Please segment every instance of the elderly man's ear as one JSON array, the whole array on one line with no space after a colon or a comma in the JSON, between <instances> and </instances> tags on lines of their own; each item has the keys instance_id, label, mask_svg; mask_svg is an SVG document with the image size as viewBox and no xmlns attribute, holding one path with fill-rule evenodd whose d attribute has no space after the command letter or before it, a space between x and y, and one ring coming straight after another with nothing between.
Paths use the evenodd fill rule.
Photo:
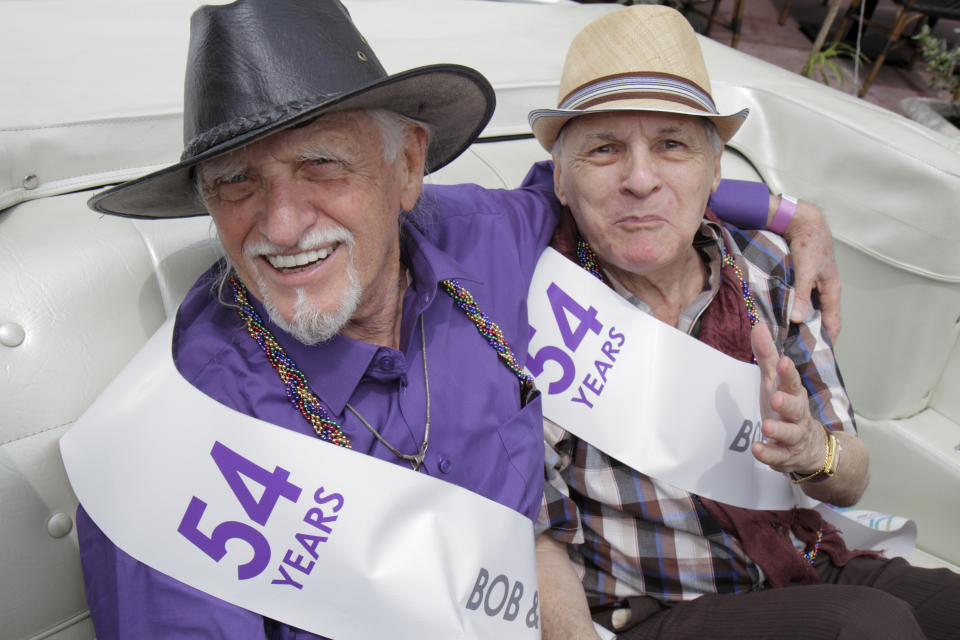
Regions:
<instances>
[{"instance_id":1,"label":"elderly man's ear","mask_svg":"<svg viewBox=\"0 0 960 640\"><path fill-rule=\"evenodd\" d=\"M406 130L404 147L402 157L397 160L400 177L400 203L403 211L409 211L413 209L421 192L425 168L427 137L426 131L422 127L410 125Z\"/></svg>"},{"instance_id":2,"label":"elderly man's ear","mask_svg":"<svg viewBox=\"0 0 960 640\"><path fill-rule=\"evenodd\" d=\"M715 154L714 161L714 178L711 189L711 193L716 192L722 179L721 174L721 160L723 149L721 145L721 149Z\"/></svg>"},{"instance_id":3,"label":"elderly man's ear","mask_svg":"<svg viewBox=\"0 0 960 640\"><path fill-rule=\"evenodd\" d=\"M561 175L561 164L559 156L555 153L553 153L552 158L554 169L553 174L554 192L561 205L567 206L568 202L560 179Z\"/></svg>"}]
</instances>

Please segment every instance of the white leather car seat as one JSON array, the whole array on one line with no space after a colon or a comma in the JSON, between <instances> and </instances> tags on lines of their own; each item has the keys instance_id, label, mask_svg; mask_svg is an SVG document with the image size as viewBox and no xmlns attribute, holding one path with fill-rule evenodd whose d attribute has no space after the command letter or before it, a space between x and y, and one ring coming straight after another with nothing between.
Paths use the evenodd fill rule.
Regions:
<instances>
[{"instance_id":1,"label":"white leather car seat","mask_svg":"<svg viewBox=\"0 0 960 640\"><path fill-rule=\"evenodd\" d=\"M57 440L176 306L195 277L217 257L208 219L138 221L95 215L84 205L93 188L132 177L173 161L179 153L179 107L188 18L195 0L145 0L134 5L118 0L78 3L65 0L6 0L1 11L13 26L0 42L4 60L23 60L0 69L6 99L0 110L0 502L0 639L89 639L93 634L84 599L73 520L76 504L60 462ZM833 226L844 283L844 331L837 349L864 437L873 450L873 480L864 505L917 518L926 562L960 562L955 532L960 526L960 397L960 351L957 322L960 311L960 271L956 209L960 196L960 159L939 138L898 117L717 44L702 41L721 106L751 106L754 111L723 160L727 177L761 177L775 190L800 195L820 205ZM498 90L498 109L485 138L526 133L526 111L553 102L564 49L579 26L613 6L558 5L554 7L433 0L411 3L354 0L348 7L384 62L394 71L444 59L474 66L490 78ZM431 180L511 187L519 182L531 162L546 156L533 140L481 142Z\"/></svg>"}]
</instances>

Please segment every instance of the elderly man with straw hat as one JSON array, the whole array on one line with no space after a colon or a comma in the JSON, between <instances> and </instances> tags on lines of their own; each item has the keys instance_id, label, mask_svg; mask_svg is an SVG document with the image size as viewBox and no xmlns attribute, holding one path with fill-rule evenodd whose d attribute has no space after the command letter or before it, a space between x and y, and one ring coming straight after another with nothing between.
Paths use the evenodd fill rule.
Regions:
<instances>
[{"instance_id":1,"label":"elderly man with straw hat","mask_svg":"<svg viewBox=\"0 0 960 640\"><path fill-rule=\"evenodd\" d=\"M451 161L475 139L492 114L495 95L475 70L441 63L388 76L340 3L334 0L240 0L230 5L202 7L193 15L185 92L183 157L174 165L94 196L90 206L104 214L149 218L211 214L225 257L196 282L178 312L63 440L60 449L81 505L77 521L87 594L98 639L114 638L535 637L539 632L532 527L543 494L541 403L523 369L529 328L522 303L539 254L548 243L560 212L549 177L518 191L488 191L469 185L422 190L423 175ZM767 213L767 193L762 191L760 219Z\"/></svg>"},{"instance_id":2,"label":"elderly man with straw hat","mask_svg":"<svg viewBox=\"0 0 960 640\"><path fill-rule=\"evenodd\" d=\"M787 247L768 232L744 232L720 223L707 207L709 193L720 183L720 150L746 119L747 110L724 115L717 111L695 33L680 13L662 6L641 5L605 15L581 31L568 49L557 108L533 110L529 118L539 142L553 153L555 190L566 211L552 245L592 275L577 295L581 333L598 327L597 310L611 288L642 312L671 327L644 358L657 360L659 385L637 385L621 403L620 423L563 428L564 412L545 424L547 476L537 549L544 638L596 638L591 618L623 638L954 638L960 636L960 579L948 570L914 569L901 559L886 560L874 552L848 550L839 531L813 509L791 508L790 479L812 498L845 507L857 501L868 483L868 453L854 431L853 414L816 309L797 327L788 320L792 275ZM743 487L727 487L719 477L734 472L710 454L700 458L693 442L669 437L680 425L635 416L671 416L679 403L713 407L731 381L710 370L716 351L761 368L761 404L767 403L761 440L742 444L746 464L765 473L764 482L781 483L789 500L781 510L751 507ZM622 365L625 326L618 323L607 361L591 385L594 402ZM690 465L715 480L686 489L678 485ZM634 441L660 453L653 460L626 445ZM664 380L676 379L683 388L664 388ZM687 431L708 439L703 426ZM602 450L580 433L605 442ZM665 368L682 370L675 379ZM669 403L660 414L650 408Z\"/></svg>"}]
</instances>

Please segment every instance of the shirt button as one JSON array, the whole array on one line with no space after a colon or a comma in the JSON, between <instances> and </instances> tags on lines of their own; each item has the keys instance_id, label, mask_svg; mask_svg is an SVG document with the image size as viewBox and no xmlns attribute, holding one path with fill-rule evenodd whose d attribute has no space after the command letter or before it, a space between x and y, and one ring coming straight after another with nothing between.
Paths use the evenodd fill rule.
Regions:
<instances>
[{"instance_id":1,"label":"shirt button","mask_svg":"<svg viewBox=\"0 0 960 640\"><path fill-rule=\"evenodd\" d=\"M389 371L394 368L394 359L389 356L385 356L380 359L379 364L382 369Z\"/></svg>"},{"instance_id":2,"label":"shirt button","mask_svg":"<svg viewBox=\"0 0 960 640\"><path fill-rule=\"evenodd\" d=\"M450 473L451 463L449 459L442 459L439 465L439 468L442 473L446 474Z\"/></svg>"}]
</instances>

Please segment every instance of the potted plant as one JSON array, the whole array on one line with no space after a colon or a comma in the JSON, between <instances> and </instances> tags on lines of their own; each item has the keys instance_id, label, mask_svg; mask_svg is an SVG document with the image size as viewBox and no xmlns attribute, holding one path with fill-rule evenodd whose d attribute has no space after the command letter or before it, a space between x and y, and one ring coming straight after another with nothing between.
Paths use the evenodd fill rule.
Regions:
<instances>
[{"instance_id":1,"label":"potted plant","mask_svg":"<svg viewBox=\"0 0 960 640\"><path fill-rule=\"evenodd\" d=\"M960 139L960 62L960 44L950 49L944 39L933 36L928 25L924 25L920 32L914 37L926 69L930 76L929 83L931 88L946 94L949 98L908 98L901 101L901 108L908 117L949 136Z\"/></svg>"}]
</instances>

